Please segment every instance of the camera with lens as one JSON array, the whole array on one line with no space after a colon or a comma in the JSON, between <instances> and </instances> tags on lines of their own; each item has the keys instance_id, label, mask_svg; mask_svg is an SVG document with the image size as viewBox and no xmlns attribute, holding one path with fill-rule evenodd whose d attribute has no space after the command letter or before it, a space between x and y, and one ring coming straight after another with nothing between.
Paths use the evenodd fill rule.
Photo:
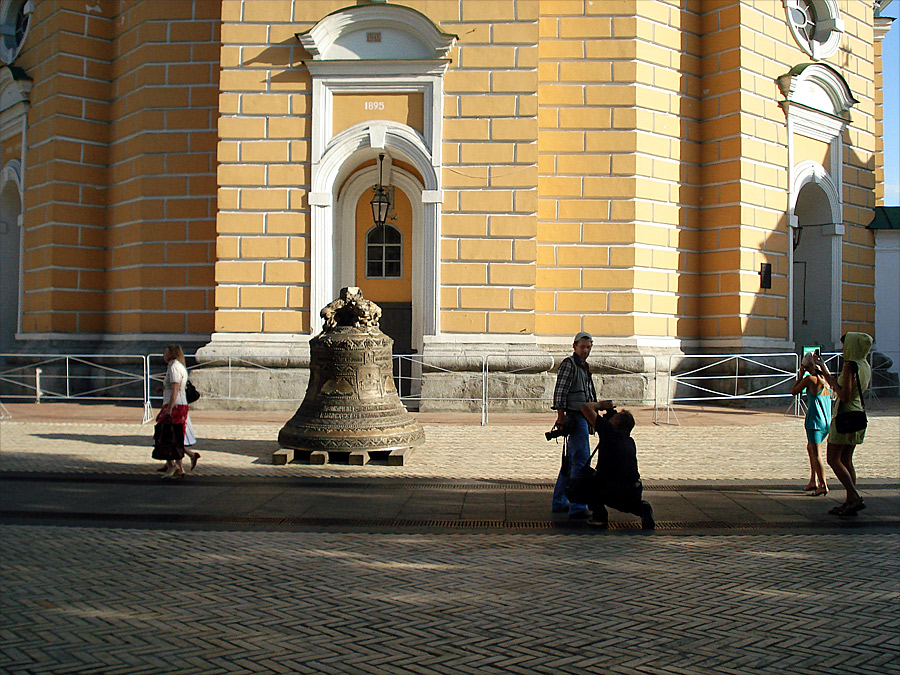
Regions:
<instances>
[{"instance_id":1,"label":"camera with lens","mask_svg":"<svg viewBox=\"0 0 900 675\"><path fill-rule=\"evenodd\" d=\"M545 433L546 440L549 441L560 437L567 436L569 432L567 424L562 426L556 426L552 429Z\"/></svg>"}]
</instances>

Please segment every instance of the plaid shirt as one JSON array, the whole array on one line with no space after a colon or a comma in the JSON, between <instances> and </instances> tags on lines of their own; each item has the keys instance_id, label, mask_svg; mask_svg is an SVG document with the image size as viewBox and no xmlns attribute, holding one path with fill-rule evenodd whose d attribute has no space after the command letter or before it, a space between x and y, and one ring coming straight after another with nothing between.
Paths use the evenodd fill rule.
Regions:
<instances>
[{"instance_id":1,"label":"plaid shirt","mask_svg":"<svg viewBox=\"0 0 900 675\"><path fill-rule=\"evenodd\" d=\"M551 408L554 410L566 410L567 399L569 391L574 381L576 373L575 368L577 367L574 362L577 358L574 354L562 361L558 370L558 374L553 396L553 402ZM587 373L588 377L588 400L593 402L597 400L593 382L589 367L586 362L582 362Z\"/></svg>"}]
</instances>

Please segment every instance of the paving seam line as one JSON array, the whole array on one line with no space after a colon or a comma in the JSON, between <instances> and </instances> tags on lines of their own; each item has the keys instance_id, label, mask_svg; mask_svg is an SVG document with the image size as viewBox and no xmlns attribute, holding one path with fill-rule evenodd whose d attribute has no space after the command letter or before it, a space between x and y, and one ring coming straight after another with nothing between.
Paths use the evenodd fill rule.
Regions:
<instances>
[{"instance_id":1,"label":"paving seam line","mask_svg":"<svg viewBox=\"0 0 900 675\"><path fill-rule=\"evenodd\" d=\"M219 525L255 525L285 527L357 527L383 529L415 529L518 530L591 531L584 523L561 520L517 521L409 518L332 518L187 514L138 514L2 510L0 514L0 522L8 520L86 522L124 522L178 525L196 524ZM884 518L879 520L783 521L656 521L656 530L775 530L888 528L900 526L900 518ZM610 521L609 529L640 530L640 522Z\"/></svg>"}]
</instances>

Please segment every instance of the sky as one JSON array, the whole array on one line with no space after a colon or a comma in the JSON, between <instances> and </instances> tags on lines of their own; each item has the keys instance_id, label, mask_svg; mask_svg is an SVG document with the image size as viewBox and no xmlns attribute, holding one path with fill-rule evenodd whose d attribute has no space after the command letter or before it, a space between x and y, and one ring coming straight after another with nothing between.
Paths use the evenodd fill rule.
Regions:
<instances>
[{"instance_id":1,"label":"sky","mask_svg":"<svg viewBox=\"0 0 900 675\"><path fill-rule=\"evenodd\" d=\"M885 202L885 206L900 206L900 97L898 93L900 89L900 18L893 23L884 40L883 49L884 83L884 112ZM900 1L895 0L885 9L885 16L897 16L900 9Z\"/></svg>"}]
</instances>

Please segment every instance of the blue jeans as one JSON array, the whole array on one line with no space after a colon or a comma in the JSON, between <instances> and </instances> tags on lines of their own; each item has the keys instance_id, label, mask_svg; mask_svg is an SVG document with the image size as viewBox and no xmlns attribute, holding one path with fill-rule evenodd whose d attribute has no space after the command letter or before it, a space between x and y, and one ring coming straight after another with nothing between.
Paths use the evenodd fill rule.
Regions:
<instances>
[{"instance_id":1,"label":"blue jeans","mask_svg":"<svg viewBox=\"0 0 900 675\"><path fill-rule=\"evenodd\" d=\"M552 507L554 511L564 510L567 506L570 514L587 511L587 505L569 502L564 493L564 488L567 478L576 477L582 469L590 460L590 446L588 424L584 416L579 413L573 414L569 412L569 418L574 427L567 439L567 455L569 462L569 476L564 475L561 469L555 486L552 501Z\"/></svg>"}]
</instances>

